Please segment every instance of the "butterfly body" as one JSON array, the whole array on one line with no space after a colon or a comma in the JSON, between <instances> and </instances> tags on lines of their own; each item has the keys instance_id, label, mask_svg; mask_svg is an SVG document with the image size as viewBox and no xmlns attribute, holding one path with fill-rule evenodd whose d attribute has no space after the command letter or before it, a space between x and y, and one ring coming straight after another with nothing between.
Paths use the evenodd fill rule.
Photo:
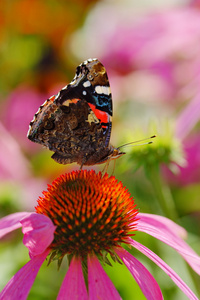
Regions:
<instances>
[{"instance_id":1,"label":"butterfly body","mask_svg":"<svg viewBox=\"0 0 200 300\"><path fill-rule=\"evenodd\" d=\"M31 122L27 137L32 141L41 144L55 153L51 157L59 163L64 164L75 162L82 166L85 165L91 165L103 163L111 159L117 158L125 153L110 145L110 136L112 124L112 101L109 83L106 71L103 65L96 59L89 59L77 67L76 74L72 82L65 87L56 95L51 97L41 106Z\"/></svg>"}]
</instances>

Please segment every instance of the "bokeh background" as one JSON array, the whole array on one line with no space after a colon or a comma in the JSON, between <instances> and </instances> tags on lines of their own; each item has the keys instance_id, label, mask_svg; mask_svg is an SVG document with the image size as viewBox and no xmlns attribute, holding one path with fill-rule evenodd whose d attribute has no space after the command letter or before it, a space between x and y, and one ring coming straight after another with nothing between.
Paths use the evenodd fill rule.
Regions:
<instances>
[{"instance_id":1,"label":"bokeh background","mask_svg":"<svg viewBox=\"0 0 200 300\"><path fill-rule=\"evenodd\" d=\"M117 146L156 134L153 144L133 147L124 147L127 154L109 166L108 172L115 175L130 190L141 212L164 215L174 220L188 231L188 243L200 254L200 108L200 1L172 0L168 1L146 0L107 0L103 1L81 0L33 0L5 0L0 2L0 212L1 216L18 211L33 211L39 197L53 179L62 173L78 169L77 164L64 166L57 164L50 158L51 152L28 140L26 136L29 124L38 108L44 101L72 80L76 67L85 59L97 57L107 69L113 97L113 124L111 143ZM21 230L4 237L0 247L0 290L16 271L28 261L28 250L23 246ZM137 234L135 238L156 252L181 276L197 294L200 289L200 281L173 250L144 234ZM28 299L55 299L66 271L65 263L58 273L56 263L52 263L48 268L44 265L40 271ZM105 268L124 300L144 299L143 295L127 270L121 265ZM178 300L186 299L172 281L156 266L141 254L134 251L134 255L147 266L158 282L166 299ZM96 171L103 170L101 166L95 167Z\"/></svg>"}]
</instances>

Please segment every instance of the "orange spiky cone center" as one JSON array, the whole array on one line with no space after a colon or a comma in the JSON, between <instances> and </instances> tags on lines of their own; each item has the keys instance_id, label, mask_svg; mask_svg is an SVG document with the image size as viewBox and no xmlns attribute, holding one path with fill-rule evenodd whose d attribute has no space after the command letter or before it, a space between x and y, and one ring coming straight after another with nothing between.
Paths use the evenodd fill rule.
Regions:
<instances>
[{"instance_id":1,"label":"orange spiky cone center","mask_svg":"<svg viewBox=\"0 0 200 300\"><path fill-rule=\"evenodd\" d=\"M94 171L85 171L87 170L69 173L61 176L48 186L48 190L43 193L43 197L39 198L36 212L48 216L57 227L54 236L54 240L50 246L52 250L57 252L62 257L66 254L78 255L83 257L91 253L100 254L104 251L111 252L113 248L126 241L127 236L131 236L130 232L136 230L137 212L135 208L134 200L130 195L126 188L113 176L109 177L106 173L103 177L100 171L97 175Z\"/></svg>"}]
</instances>

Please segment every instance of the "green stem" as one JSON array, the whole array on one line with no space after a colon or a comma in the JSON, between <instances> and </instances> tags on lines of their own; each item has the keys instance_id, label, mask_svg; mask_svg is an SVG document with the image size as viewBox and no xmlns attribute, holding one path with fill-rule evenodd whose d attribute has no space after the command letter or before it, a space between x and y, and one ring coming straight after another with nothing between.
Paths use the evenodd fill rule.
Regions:
<instances>
[{"instance_id":1,"label":"green stem","mask_svg":"<svg viewBox=\"0 0 200 300\"><path fill-rule=\"evenodd\" d=\"M148 176L149 174L149 179L152 185L154 191L159 203L164 215L169 218L173 220L176 220L177 218L177 214L173 198L171 194L171 192L168 186L163 183L160 173L159 168L155 167L154 167L149 168L149 169Z\"/></svg>"},{"instance_id":2,"label":"green stem","mask_svg":"<svg viewBox=\"0 0 200 300\"><path fill-rule=\"evenodd\" d=\"M199 297L200 295L200 289L199 291L200 282L199 277L191 267L186 263L188 272L191 278L191 280L192 280L198 295Z\"/></svg>"}]
</instances>

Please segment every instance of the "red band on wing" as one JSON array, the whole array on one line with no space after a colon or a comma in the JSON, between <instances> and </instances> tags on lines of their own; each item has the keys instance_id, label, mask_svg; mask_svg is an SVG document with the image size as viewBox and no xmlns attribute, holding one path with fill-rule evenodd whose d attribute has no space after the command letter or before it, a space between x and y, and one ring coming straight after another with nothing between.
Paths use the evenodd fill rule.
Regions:
<instances>
[{"instance_id":1,"label":"red band on wing","mask_svg":"<svg viewBox=\"0 0 200 300\"><path fill-rule=\"evenodd\" d=\"M90 107L93 111L98 119L100 120L100 123L108 123L110 122L110 118L109 114L105 112L98 109L96 109L95 105L94 105L90 103L88 103ZM106 126L101 126L104 127L108 127Z\"/></svg>"}]
</instances>

